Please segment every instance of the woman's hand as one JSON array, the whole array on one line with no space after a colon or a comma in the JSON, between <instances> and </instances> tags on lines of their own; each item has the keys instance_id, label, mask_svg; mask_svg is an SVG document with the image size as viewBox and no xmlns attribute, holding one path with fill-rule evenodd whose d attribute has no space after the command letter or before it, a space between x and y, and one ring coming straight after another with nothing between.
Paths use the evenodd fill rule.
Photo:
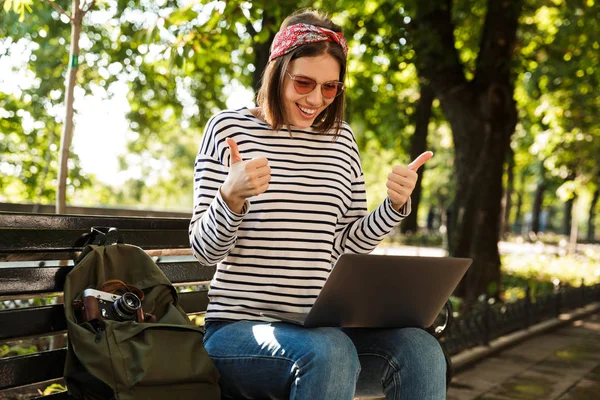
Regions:
<instances>
[{"instance_id":1,"label":"woman's hand","mask_svg":"<svg viewBox=\"0 0 600 400\"><path fill-rule=\"evenodd\" d=\"M407 202L416 184L418 177L417 170L428 160L433 156L433 152L429 151L423 153L407 166L395 165L388 177L386 185L388 189L387 192L393 208L397 211Z\"/></svg>"},{"instance_id":2,"label":"woman's hand","mask_svg":"<svg viewBox=\"0 0 600 400\"><path fill-rule=\"evenodd\" d=\"M245 161L241 157L237 144L233 139L227 137L226 142L230 150L231 155L229 172L227 177L221 188L221 196L232 212L241 213L244 204L247 198L255 196L265 192L268 188L271 177L271 170L268 164L268 159L264 157L260 157Z\"/></svg>"}]
</instances>

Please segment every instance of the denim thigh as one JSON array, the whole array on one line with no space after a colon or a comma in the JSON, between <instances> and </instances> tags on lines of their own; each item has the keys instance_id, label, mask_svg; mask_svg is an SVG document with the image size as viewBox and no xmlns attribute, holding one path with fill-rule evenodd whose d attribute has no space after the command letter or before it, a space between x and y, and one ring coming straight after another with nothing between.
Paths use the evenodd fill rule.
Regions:
<instances>
[{"instance_id":1,"label":"denim thigh","mask_svg":"<svg viewBox=\"0 0 600 400\"><path fill-rule=\"evenodd\" d=\"M356 382L360 369L357 352L351 340L338 328L306 328L285 323L270 323L254 321L246 321L222 322L208 322L206 326L205 347L221 375L220 384L223 398L248 399L290 399L303 400L314 399L349 400L353 398Z\"/></svg>"},{"instance_id":2,"label":"denim thigh","mask_svg":"<svg viewBox=\"0 0 600 400\"><path fill-rule=\"evenodd\" d=\"M360 397L371 397L385 395L386 399L429 400L440 400L446 398L446 364L444 354L438 341L431 335L422 329L416 328L386 329L358 328L345 328L341 330L350 337L356 347L362 368L357 384L356 395Z\"/></svg>"}]
</instances>

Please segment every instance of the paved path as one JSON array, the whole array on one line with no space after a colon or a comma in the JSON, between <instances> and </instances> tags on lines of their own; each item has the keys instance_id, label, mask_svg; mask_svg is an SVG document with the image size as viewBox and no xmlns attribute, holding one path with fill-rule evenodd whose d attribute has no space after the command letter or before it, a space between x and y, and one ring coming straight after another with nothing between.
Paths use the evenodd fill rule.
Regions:
<instances>
[{"instance_id":1,"label":"paved path","mask_svg":"<svg viewBox=\"0 0 600 400\"><path fill-rule=\"evenodd\" d=\"M577 321L556 331L540 335L488 358L455 376L448 394L448 400L600 400L600 315L596 314L581 321Z\"/></svg>"}]
</instances>

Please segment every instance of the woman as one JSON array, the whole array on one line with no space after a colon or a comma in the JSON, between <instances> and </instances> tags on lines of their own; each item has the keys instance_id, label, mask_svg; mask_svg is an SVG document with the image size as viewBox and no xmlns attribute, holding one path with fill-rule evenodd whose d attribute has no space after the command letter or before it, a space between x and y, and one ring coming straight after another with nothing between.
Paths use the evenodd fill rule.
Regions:
<instances>
[{"instance_id":1,"label":"woman","mask_svg":"<svg viewBox=\"0 0 600 400\"><path fill-rule=\"evenodd\" d=\"M209 291L210 301L206 316L205 346L220 372L223 398L276 399L352 399L355 394L361 396L385 394L388 399L445 399L445 362L440 346L434 338L420 329L375 329L305 328L271 320L260 315L264 311L308 312L338 257L344 253L369 253L411 211L409 198L417 179L416 171L433 153L425 153L407 167L395 166L387 178L388 197L373 213L367 214L364 183L357 145L350 127L343 120L347 45L340 28L324 16L312 11L304 11L288 17L275 37L259 93L257 108L221 112L208 121L195 166L195 208L189 230L194 255L204 264L219 264Z\"/></svg>"}]
</instances>

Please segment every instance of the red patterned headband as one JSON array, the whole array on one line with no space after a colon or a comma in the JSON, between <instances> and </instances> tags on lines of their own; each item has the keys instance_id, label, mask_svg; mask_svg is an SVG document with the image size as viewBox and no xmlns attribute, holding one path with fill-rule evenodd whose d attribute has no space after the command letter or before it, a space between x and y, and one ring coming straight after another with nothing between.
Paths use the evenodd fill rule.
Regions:
<instances>
[{"instance_id":1,"label":"red patterned headband","mask_svg":"<svg viewBox=\"0 0 600 400\"><path fill-rule=\"evenodd\" d=\"M269 61L286 54L298 47L306 44L327 41L331 41L338 44L342 49L345 56L347 56L348 46L346 41L341 32L337 32L318 26L300 23L288 27L278 32L275 36L272 46Z\"/></svg>"}]
</instances>

